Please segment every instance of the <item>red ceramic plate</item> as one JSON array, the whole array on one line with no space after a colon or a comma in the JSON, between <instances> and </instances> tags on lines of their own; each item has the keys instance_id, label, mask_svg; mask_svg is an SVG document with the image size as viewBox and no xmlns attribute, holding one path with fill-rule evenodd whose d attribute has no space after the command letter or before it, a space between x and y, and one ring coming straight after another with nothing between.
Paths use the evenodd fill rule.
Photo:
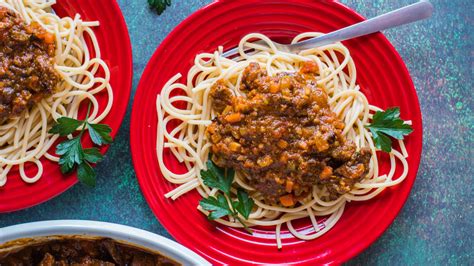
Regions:
<instances>
[{"instance_id":1,"label":"red ceramic plate","mask_svg":"<svg viewBox=\"0 0 474 266\"><path fill-rule=\"evenodd\" d=\"M254 32L264 33L281 42L288 41L299 33L310 31L329 32L363 20L362 16L336 1L311 1L299 0L287 1L273 0L265 1L255 0L239 1L223 0L211 4L195 13L178 26L161 45L151 60L144 73L137 92L133 109L131 127L131 141L134 164L143 193L158 219L176 240L215 263L245 264L258 263L301 263L305 264L342 263L359 253L375 241L392 222L407 199L417 173L422 147L422 125L420 109L413 83L402 60L388 40L380 33L345 42L355 60L358 74L358 82L371 103L383 108L400 106L403 119L413 121L415 131L407 139L406 143L409 154L408 162L410 167L408 177L401 185L388 189L371 201L348 204L342 217L335 227L320 238L310 241L302 241L291 236L288 231L283 231L283 250L277 250L274 238L274 228L257 228L252 236L240 230L210 223L196 208L200 197L196 191L185 195L175 201L167 199L162 195L176 187L162 178L155 153L157 121L155 100L163 85L174 75L179 72L186 75L197 53L214 51L221 44L226 50L235 47L244 35ZM164 154L165 161L172 162L172 169L178 170L184 166L171 160L171 154ZM298 228L310 227L309 222L304 220L297 224ZM386 157L381 164L382 169L388 170L388 162Z\"/></svg>"},{"instance_id":2,"label":"red ceramic plate","mask_svg":"<svg viewBox=\"0 0 474 266\"><path fill-rule=\"evenodd\" d=\"M131 92L132 72L132 59L131 44L126 25L118 5L115 0L59 0L54 9L59 16L66 16L73 17L79 13L84 21L99 21L101 25L94 30L101 48L102 57L109 67L111 72L111 84L115 95L112 109L107 117L103 122L111 126L113 137L117 132L125 114ZM62 175L57 164L43 159L44 173L41 179L34 184L26 184L21 180L17 171L13 171L9 174L7 184L0 191L0 213L16 211L42 203L60 194L78 182L74 175L66 176ZM107 100L107 94L97 96L100 105L105 107ZM35 175L36 167L26 167L26 172ZM105 147L102 152L106 151Z\"/></svg>"}]
</instances>

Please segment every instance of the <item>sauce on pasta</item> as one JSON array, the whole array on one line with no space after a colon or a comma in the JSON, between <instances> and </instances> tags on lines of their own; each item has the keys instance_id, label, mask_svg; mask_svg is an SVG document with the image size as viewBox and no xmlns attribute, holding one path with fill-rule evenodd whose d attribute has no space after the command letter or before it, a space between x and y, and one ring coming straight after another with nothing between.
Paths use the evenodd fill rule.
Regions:
<instances>
[{"instance_id":1,"label":"sauce on pasta","mask_svg":"<svg viewBox=\"0 0 474 266\"><path fill-rule=\"evenodd\" d=\"M321 86L317 86L316 76L318 71L316 63L307 60L297 73L282 72L272 77L256 63L251 63L244 71L240 89L246 96L235 97L222 79L211 88L210 94L214 109L219 114L207 129L208 136L212 143L212 160L219 166L225 168L233 168L245 176L250 181L250 185L263 195L267 203L278 203L286 207L294 206L300 200L304 199L311 192L314 185L323 184L330 193L329 197L334 199L351 190L355 184L368 174L371 152L367 147L358 152L354 143L346 139L342 134L345 125L330 108L326 91Z\"/></svg>"},{"instance_id":2,"label":"sauce on pasta","mask_svg":"<svg viewBox=\"0 0 474 266\"><path fill-rule=\"evenodd\" d=\"M59 83L59 76L54 68L55 42L55 38L54 34L48 33L37 23L32 23L28 25L10 9L0 6L0 121L17 116L46 96L52 95L51 94Z\"/></svg>"}]
</instances>

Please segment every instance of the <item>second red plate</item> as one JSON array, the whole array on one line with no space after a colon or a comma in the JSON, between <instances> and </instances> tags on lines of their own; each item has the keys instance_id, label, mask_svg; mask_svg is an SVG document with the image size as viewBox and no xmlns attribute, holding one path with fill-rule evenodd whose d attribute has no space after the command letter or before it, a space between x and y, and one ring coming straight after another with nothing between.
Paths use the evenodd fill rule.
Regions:
<instances>
[{"instance_id":1,"label":"second red plate","mask_svg":"<svg viewBox=\"0 0 474 266\"><path fill-rule=\"evenodd\" d=\"M53 7L55 12L60 16L74 17L78 13L84 21L99 21L100 25L94 29L101 51L101 57L107 64L111 72L110 82L115 96L109 115L101 122L110 125L113 137L117 133L124 117L130 96L132 79L132 56L131 45L126 24L116 0L80 0L59 0ZM17 169L12 170L9 175L7 184L0 188L0 213L16 211L42 203L62 193L78 182L75 175L64 176L60 171L58 164L43 158L42 162L44 169L43 175L39 181L33 184L27 184L21 180ZM99 94L97 98L100 106L105 106L108 99L106 94ZM26 166L26 172L33 176L38 168ZM105 153L107 148L103 148L100 152Z\"/></svg>"}]
</instances>

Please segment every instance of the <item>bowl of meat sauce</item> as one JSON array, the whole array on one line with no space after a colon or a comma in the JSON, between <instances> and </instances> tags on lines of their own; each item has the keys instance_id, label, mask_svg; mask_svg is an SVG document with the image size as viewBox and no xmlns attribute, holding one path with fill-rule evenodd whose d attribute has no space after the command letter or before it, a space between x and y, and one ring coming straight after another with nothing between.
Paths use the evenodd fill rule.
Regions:
<instances>
[{"instance_id":1,"label":"bowl of meat sauce","mask_svg":"<svg viewBox=\"0 0 474 266\"><path fill-rule=\"evenodd\" d=\"M7 227L0 229L0 265L38 265L43 266L64 265L101 265L105 266L120 265L142 266L155 265L210 265L206 260L184 247L173 241L149 232L131 227L116 224L92 221L70 220L35 222Z\"/></svg>"}]
</instances>

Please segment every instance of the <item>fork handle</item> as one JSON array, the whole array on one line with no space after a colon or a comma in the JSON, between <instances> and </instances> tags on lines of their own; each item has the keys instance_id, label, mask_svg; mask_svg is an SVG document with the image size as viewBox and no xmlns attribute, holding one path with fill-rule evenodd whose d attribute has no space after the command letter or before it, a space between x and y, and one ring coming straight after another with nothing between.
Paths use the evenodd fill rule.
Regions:
<instances>
[{"instance_id":1,"label":"fork handle","mask_svg":"<svg viewBox=\"0 0 474 266\"><path fill-rule=\"evenodd\" d=\"M292 45L292 48L299 50L303 50L334 43L381 31L387 29L402 25L429 18L433 12L433 6L428 0L423 0L416 3L390 12L364 21L324 35L303 41L299 43Z\"/></svg>"}]
</instances>

